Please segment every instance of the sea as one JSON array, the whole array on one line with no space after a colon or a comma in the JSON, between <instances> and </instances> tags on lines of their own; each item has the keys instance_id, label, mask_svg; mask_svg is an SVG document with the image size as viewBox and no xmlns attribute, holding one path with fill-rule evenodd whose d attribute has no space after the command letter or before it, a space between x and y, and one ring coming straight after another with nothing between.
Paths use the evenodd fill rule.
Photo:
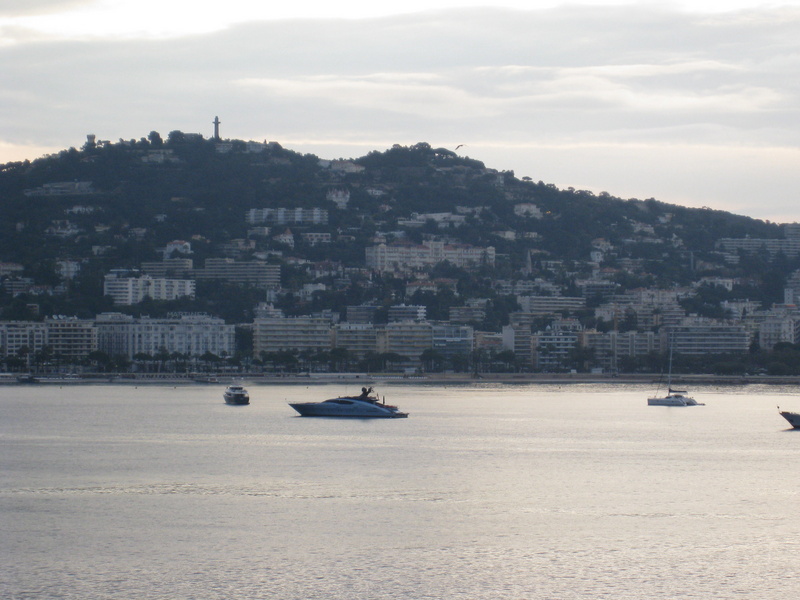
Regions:
<instances>
[{"instance_id":1,"label":"sea","mask_svg":"<svg viewBox=\"0 0 800 600\"><path fill-rule=\"evenodd\" d=\"M224 405L221 385L0 385L0 597L7 600L360 599L381 600L482 599L797 599L800 595L797 567L800 554L800 435L778 413L777 407L800 412L800 394L796 388L765 385L692 387L692 395L706 406L677 408L646 406L653 387L629 384L378 384L376 392L411 415L407 419L357 420L298 417L287 402L319 400L361 390L356 384L264 385L244 382L251 394L250 406Z\"/></svg>"}]
</instances>

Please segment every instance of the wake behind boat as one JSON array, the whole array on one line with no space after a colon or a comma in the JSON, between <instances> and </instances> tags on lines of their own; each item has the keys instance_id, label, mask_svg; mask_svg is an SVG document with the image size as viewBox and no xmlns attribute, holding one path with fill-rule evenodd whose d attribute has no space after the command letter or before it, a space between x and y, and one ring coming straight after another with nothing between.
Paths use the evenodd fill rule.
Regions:
<instances>
[{"instance_id":1,"label":"wake behind boat","mask_svg":"<svg viewBox=\"0 0 800 600\"><path fill-rule=\"evenodd\" d=\"M249 394L243 386L239 385L229 385L226 389L223 395L226 404L235 405L249 405Z\"/></svg>"},{"instance_id":2,"label":"wake behind boat","mask_svg":"<svg viewBox=\"0 0 800 600\"><path fill-rule=\"evenodd\" d=\"M402 412L395 406L389 405L373 394L373 388L363 388L360 396L346 396L329 399L321 402L289 403L301 416L336 417L363 418L406 418L409 413Z\"/></svg>"},{"instance_id":3,"label":"wake behind boat","mask_svg":"<svg viewBox=\"0 0 800 600\"><path fill-rule=\"evenodd\" d=\"M782 416L791 424L793 428L800 429L800 414L792 412L786 411L781 411L778 406L779 414Z\"/></svg>"}]
</instances>

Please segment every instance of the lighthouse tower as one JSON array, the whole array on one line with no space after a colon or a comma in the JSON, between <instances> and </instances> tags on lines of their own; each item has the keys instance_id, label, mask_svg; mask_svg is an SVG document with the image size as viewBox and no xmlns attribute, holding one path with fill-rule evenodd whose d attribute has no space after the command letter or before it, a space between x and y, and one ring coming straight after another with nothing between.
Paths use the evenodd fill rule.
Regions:
<instances>
[{"instance_id":1,"label":"lighthouse tower","mask_svg":"<svg viewBox=\"0 0 800 600\"><path fill-rule=\"evenodd\" d=\"M218 141L220 139L219 134L219 126L221 123L217 115L215 118L213 122L214 126L214 139Z\"/></svg>"}]
</instances>

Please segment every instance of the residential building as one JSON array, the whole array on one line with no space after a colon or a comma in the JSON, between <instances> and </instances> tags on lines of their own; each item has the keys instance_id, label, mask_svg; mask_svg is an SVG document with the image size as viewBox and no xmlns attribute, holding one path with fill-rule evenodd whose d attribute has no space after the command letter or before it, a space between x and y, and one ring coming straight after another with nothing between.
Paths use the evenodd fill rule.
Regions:
<instances>
[{"instance_id":1,"label":"residential building","mask_svg":"<svg viewBox=\"0 0 800 600\"><path fill-rule=\"evenodd\" d=\"M105 276L104 283L104 295L111 296L117 305L130 305L137 304L148 297L154 300L173 300L183 297L195 298L195 280L156 278L146 275L139 277L127 277L113 273Z\"/></svg>"},{"instance_id":2,"label":"residential building","mask_svg":"<svg viewBox=\"0 0 800 600\"><path fill-rule=\"evenodd\" d=\"M145 273L153 277L160 278L174 277L179 278L191 278L193 274L193 259L185 258L169 258L161 261L143 262L140 269Z\"/></svg>"},{"instance_id":3,"label":"residential building","mask_svg":"<svg viewBox=\"0 0 800 600\"><path fill-rule=\"evenodd\" d=\"M532 336L531 342L534 350L533 358L534 366L543 371L558 371L562 370L571 363L571 358L578 345L579 333L575 331L561 331L553 330L539 333Z\"/></svg>"},{"instance_id":4,"label":"residential building","mask_svg":"<svg viewBox=\"0 0 800 600\"><path fill-rule=\"evenodd\" d=\"M331 324L330 319L322 317L302 316L289 318L273 318L255 319L253 324L254 342L254 353L257 357L263 352L276 352L282 350L310 350L314 351L329 350L331 346Z\"/></svg>"},{"instance_id":5,"label":"residential building","mask_svg":"<svg viewBox=\"0 0 800 600\"><path fill-rule=\"evenodd\" d=\"M251 209L247 212L246 219L247 223L253 225L264 223L278 225L316 225L328 223L328 211L320 208L265 208L261 209Z\"/></svg>"},{"instance_id":6,"label":"residential building","mask_svg":"<svg viewBox=\"0 0 800 600\"><path fill-rule=\"evenodd\" d=\"M449 244L439 241L427 241L420 245L401 243L387 244L383 243L365 249L367 267L374 270L383 272L404 271L423 268L447 261L458 267L465 268L484 264L493 266L495 262L495 248L491 246L484 248L458 244Z\"/></svg>"},{"instance_id":7,"label":"residential building","mask_svg":"<svg viewBox=\"0 0 800 600\"><path fill-rule=\"evenodd\" d=\"M223 319L200 313L182 313L171 315L166 318L137 318L119 313L104 313L97 316L96 325L99 349L112 356L122 355L131 358L138 354L148 354L152 356L163 351L198 357L208 353L218 356L231 356L235 351L235 326L226 324Z\"/></svg>"},{"instance_id":8,"label":"residential building","mask_svg":"<svg viewBox=\"0 0 800 600\"><path fill-rule=\"evenodd\" d=\"M537 315L546 315L559 313L565 311L576 311L583 310L586 305L586 299L581 297L547 296L518 296L517 301L521 307L521 311Z\"/></svg>"},{"instance_id":9,"label":"residential building","mask_svg":"<svg viewBox=\"0 0 800 600\"><path fill-rule=\"evenodd\" d=\"M263 261L235 261L230 258L212 258L205 261L205 268L194 270L194 275L197 280L215 280L248 285L264 289L275 289L280 287L280 265L267 263Z\"/></svg>"},{"instance_id":10,"label":"residential building","mask_svg":"<svg viewBox=\"0 0 800 600\"><path fill-rule=\"evenodd\" d=\"M750 338L744 325L720 323L708 320L698 320L694 322L688 321L684 324L662 328L660 338L660 352L667 352L671 345L674 353L693 355L710 354L747 353L750 343Z\"/></svg>"},{"instance_id":11,"label":"residential building","mask_svg":"<svg viewBox=\"0 0 800 600\"><path fill-rule=\"evenodd\" d=\"M61 357L67 360L77 361L85 358L91 353L98 350L97 330L93 319L79 319L75 317L62 317L49 317L44 320L47 328L47 344L55 357Z\"/></svg>"},{"instance_id":12,"label":"residential building","mask_svg":"<svg viewBox=\"0 0 800 600\"><path fill-rule=\"evenodd\" d=\"M385 334L385 347L382 351L398 354L414 361L418 360L423 351L432 348L433 342L433 326L430 322L403 321L387 324L384 330Z\"/></svg>"},{"instance_id":13,"label":"residential building","mask_svg":"<svg viewBox=\"0 0 800 600\"><path fill-rule=\"evenodd\" d=\"M460 356L469 356L474 348L474 331L472 327L461 325L454 325L447 323L434 323L432 331L432 348L447 357Z\"/></svg>"},{"instance_id":14,"label":"residential building","mask_svg":"<svg viewBox=\"0 0 800 600\"><path fill-rule=\"evenodd\" d=\"M24 355L41 351L47 344L47 326L44 322L22 321L0 321L0 356L7 357L20 357Z\"/></svg>"},{"instance_id":15,"label":"residential building","mask_svg":"<svg viewBox=\"0 0 800 600\"><path fill-rule=\"evenodd\" d=\"M646 332L639 332L633 331L623 332L613 331L604 333L593 331L584 333L582 337L582 344L586 347L594 350L594 361L608 371L614 372L618 370L621 358L626 357L644 356L652 352L660 352L659 336L652 331Z\"/></svg>"},{"instance_id":16,"label":"residential building","mask_svg":"<svg viewBox=\"0 0 800 600\"><path fill-rule=\"evenodd\" d=\"M422 321L426 319L427 310L425 306L419 305L409 305L402 304L398 305L389 306L388 313L388 322L407 321Z\"/></svg>"},{"instance_id":17,"label":"residential building","mask_svg":"<svg viewBox=\"0 0 800 600\"><path fill-rule=\"evenodd\" d=\"M346 321L355 324L361 324L374 323L376 311L380 308L376 305L361 305L357 306L346 306Z\"/></svg>"},{"instance_id":18,"label":"residential building","mask_svg":"<svg viewBox=\"0 0 800 600\"><path fill-rule=\"evenodd\" d=\"M344 348L348 350L353 357L362 358L368 353L377 353L378 343L378 328L371 324L365 323L339 323L333 327L331 344L333 348Z\"/></svg>"}]
</instances>

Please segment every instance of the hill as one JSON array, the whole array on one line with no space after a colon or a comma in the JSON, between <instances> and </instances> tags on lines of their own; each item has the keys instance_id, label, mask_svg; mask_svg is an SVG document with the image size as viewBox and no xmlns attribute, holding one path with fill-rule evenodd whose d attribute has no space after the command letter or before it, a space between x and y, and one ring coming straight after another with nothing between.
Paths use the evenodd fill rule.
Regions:
<instances>
[{"instance_id":1,"label":"hill","mask_svg":"<svg viewBox=\"0 0 800 600\"><path fill-rule=\"evenodd\" d=\"M171 242L188 241L195 266L210 258L258 259L281 265L283 307L296 314L372 301L385 305L411 280L445 277L458 281L458 299L441 293L416 296L436 315L473 297L501 298L496 281L541 281L557 286L564 295L579 295L578 281L593 277L612 283L598 296L641 287L683 287L704 278L726 278L736 283L721 297L780 302L785 280L800 264L790 253L729 251L719 246L722 239L784 240L784 230L780 225L710 209L691 209L648 199L623 199L516 177L512 171L498 171L452 151L420 143L409 147L399 146L351 160L326 160L285 149L278 144L208 139L174 130L164 141L156 131L136 141L96 142L91 136L81 149L70 148L55 155L0 166L0 260L4 282L0 299L0 319L39 318L56 313L90 316L115 307L108 296L103 296L103 277L114 269L140 269L144 262L161 261ZM365 248L381 243L419 244L433 240L495 250L495 264L466 267L445 263L412 272L375 274L366 286ZM178 309L205 310L237 323L252 318L253 305L263 299L263 290L238 288L233 295L226 285L199 285L194 302L146 303L123 310L149 314ZM267 209L325 211L325 220L287 222L259 221ZM343 276L315 276L311 264L334 260ZM325 289L298 302L303 284L322 283ZM497 326L506 317L499 315L483 324Z\"/></svg>"}]
</instances>

